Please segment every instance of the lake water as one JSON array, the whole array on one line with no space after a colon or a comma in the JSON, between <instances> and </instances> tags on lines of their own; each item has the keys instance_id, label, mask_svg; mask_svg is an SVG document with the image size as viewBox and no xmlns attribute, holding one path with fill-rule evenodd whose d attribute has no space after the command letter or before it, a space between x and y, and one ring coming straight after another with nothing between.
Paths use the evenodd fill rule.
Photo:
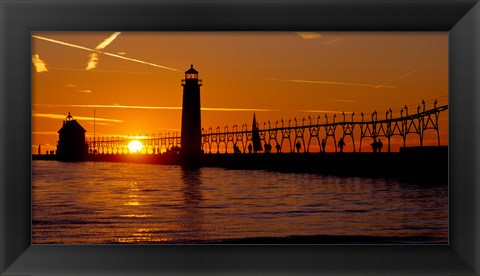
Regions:
<instances>
[{"instance_id":1,"label":"lake water","mask_svg":"<svg viewBox=\"0 0 480 276\"><path fill-rule=\"evenodd\" d=\"M196 171L187 171L178 166L126 163L92 162L68 163L52 161L33 161L32 172L32 243L92 244L97 243L199 243L259 237L317 236L322 235L390 237L414 237L416 242L425 243L448 243L448 186L421 186L396 180L329 176L310 174L282 173L254 170L230 170L219 168L202 168Z\"/></svg>"}]
</instances>

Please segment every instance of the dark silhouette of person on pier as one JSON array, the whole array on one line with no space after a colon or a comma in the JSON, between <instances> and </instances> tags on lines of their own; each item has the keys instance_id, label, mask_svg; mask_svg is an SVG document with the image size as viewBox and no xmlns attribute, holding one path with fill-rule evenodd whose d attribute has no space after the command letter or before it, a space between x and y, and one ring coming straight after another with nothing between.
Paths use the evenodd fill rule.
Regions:
<instances>
[{"instance_id":1,"label":"dark silhouette of person on pier","mask_svg":"<svg viewBox=\"0 0 480 276\"><path fill-rule=\"evenodd\" d=\"M236 154L241 153L241 152L238 146L235 144L234 147L234 153Z\"/></svg>"},{"instance_id":2,"label":"dark silhouette of person on pier","mask_svg":"<svg viewBox=\"0 0 480 276\"><path fill-rule=\"evenodd\" d=\"M266 142L265 141L264 147L265 153L270 153L271 151L272 146L268 143Z\"/></svg>"},{"instance_id":3,"label":"dark silhouette of person on pier","mask_svg":"<svg viewBox=\"0 0 480 276\"><path fill-rule=\"evenodd\" d=\"M301 143L298 141L297 142L295 145L295 146L298 154L300 151Z\"/></svg>"},{"instance_id":4,"label":"dark silhouette of person on pier","mask_svg":"<svg viewBox=\"0 0 480 276\"><path fill-rule=\"evenodd\" d=\"M321 147L321 152L325 152L326 143L324 138L323 140L322 138Z\"/></svg>"},{"instance_id":5,"label":"dark silhouette of person on pier","mask_svg":"<svg viewBox=\"0 0 480 276\"><path fill-rule=\"evenodd\" d=\"M379 152L379 147L380 145L378 141L379 139L378 140L374 138L374 140L371 144L372 149L373 153L377 153L378 150ZM383 144L382 145L383 147Z\"/></svg>"},{"instance_id":6,"label":"dark silhouette of person on pier","mask_svg":"<svg viewBox=\"0 0 480 276\"><path fill-rule=\"evenodd\" d=\"M343 139L344 138L340 138L338 144L339 149L340 147L340 152L343 153L343 149L345 145L345 143Z\"/></svg>"},{"instance_id":7,"label":"dark silhouette of person on pier","mask_svg":"<svg viewBox=\"0 0 480 276\"><path fill-rule=\"evenodd\" d=\"M280 153L281 152L281 148L280 143L279 145L277 141L276 143L276 146L275 146L277 153Z\"/></svg>"},{"instance_id":8,"label":"dark silhouette of person on pier","mask_svg":"<svg viewBox=\"0 0 480 276\"><path fill-rule=\"evenodd\" d=\"M377 144L378 152L381 152L382 150L383 144L379 138Z\"/></svg>"},{"instance_id":9,"label":"dark silhouette of person on pier","mask_svg":"<svg viewBox=\"0 0 480 276\"><path fill-rule=\"evenodd\" d=\"M252 153L253 147L251 143L250 145L249 143L248 148L249 153Z\"/></svg>"}]
</instances>

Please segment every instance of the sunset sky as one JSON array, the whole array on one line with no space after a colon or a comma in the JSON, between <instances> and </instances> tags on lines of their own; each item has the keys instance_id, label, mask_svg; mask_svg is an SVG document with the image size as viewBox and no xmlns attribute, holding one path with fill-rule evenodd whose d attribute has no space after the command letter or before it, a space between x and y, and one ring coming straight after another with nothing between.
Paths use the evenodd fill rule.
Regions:
<instances>
[{"instance_id":1,"label":"sunset sky","mask_svg":"<svg viewBox=\"0 0 480 276\"><path fill-rule=\"evenodd\" d=\"M368 119L375 109L383 119L387 108L393 108L395 117L400 116L400 108L407 105L412 113L424 98L429 108L433 106L433 99L439 99L439 105L448 104L448 32L426 33L349 33L327 32L318 33L264 32L209 32L168 32L36 32L32 34L32 152L36 153L39 143L43 150L56 148L59 130L68 112L87 130L87 138L93 137L94 107L96 112L96 136L137 135L180 132L182 97L181 79L192 63L203 81L201 90L202 128L251 124L254 111L262 129L264 121L289 120L337 114L337 122L341 117L341 111L358 114L355 118L360 120L360 112L365 112ZM448 112L443 112L440 118L441 142L448 145ZM425 144L436 144L436 134L432 132L426 138ZM418 138L411 136L409 145L418 145ZM397 143L397 150L400 137L391 143Z\"/></svg>"}]
</instances>

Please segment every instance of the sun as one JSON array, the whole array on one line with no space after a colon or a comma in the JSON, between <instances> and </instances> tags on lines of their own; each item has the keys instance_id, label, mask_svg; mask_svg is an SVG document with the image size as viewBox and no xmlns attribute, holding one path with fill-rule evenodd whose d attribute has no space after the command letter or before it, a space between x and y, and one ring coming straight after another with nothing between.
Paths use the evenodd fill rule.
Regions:
<instances>
[{"instance_id":1,"label":"sun","mask_svg":"<svg viewBox=\"0 0 480 276\"><path fill-rule=\"evenodd\" d=\"M143 146L141 142L137 140L132 140L128 145L129 152L132 153L138 153L142 150Z\"/></svg>"}]
</instances>

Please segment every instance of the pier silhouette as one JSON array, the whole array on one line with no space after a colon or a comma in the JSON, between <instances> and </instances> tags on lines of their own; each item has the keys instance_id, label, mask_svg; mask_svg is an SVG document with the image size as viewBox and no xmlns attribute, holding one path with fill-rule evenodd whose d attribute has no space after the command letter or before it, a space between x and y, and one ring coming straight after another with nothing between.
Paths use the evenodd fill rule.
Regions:
<instances>
[{"instance_id":1,"label":"pier silhouette","mask_svg":"<svg viewBox=\"0 0 480 276\"><path fill-rule=\"evenodd\" d=\"M217 166L235 169L264 169L282 171L309 172L330 174L390 177L405 177L448 181L448 147L440 145L439 115L448 110L448 104L438 105L437 99L428 104L424 99L412 112L406 105L395 112L390 108L383 115L376 112L355 114L342 112L337 119L337 114L286 120L281 119L274 122L267 121L260 125L254 113L251 126L247 124L219 127L201 128L200 89L202 82L198 77L199 72L192 67L185 72L185 79L180 83L183 87L182 122L181 134L172 133L114 137L94 137L85 141L85 131L69 114L59 132L60 136L56 154L48 156L34 155L33 159L45 159L69 161L93 161L136 162L172 165L181 165L187 168L207 166ZM424 146L424 138L427 131L436 133L437 146ZM392 152L391 141L394 136L400 137L403 143L399 152ZM132 153L129 148L129 143L133 140L138 140L143 146L141 151ZM407 147L407 142L413 138L418 145ZM372 150L366 151L362 147L366 142L372 146ZM75 134L69 135L65 129L68 125Z\"/></svg>"}]
</instances>

